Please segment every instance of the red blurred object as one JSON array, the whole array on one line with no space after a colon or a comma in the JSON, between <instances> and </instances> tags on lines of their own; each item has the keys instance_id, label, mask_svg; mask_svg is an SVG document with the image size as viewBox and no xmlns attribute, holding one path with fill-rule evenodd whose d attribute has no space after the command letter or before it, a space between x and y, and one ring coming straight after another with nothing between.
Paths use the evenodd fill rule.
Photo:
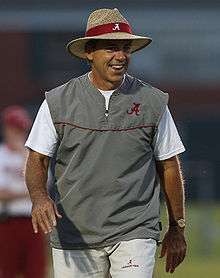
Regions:
<instances>
[{"instance_id":1,"label":"red blurred object","mask_svg":"<svg viewBox=\"0 0 220 278\"><path fill-rule=\"evenodd\" d=\"M1 116L2 124L5 125L12 126L18 128L22 130L28 130L30 127L32 122L30 117L27 111L22 107L17 105L12 105L14 106L9 106L5 108L1 114Z\"/></svg>"}]
</instances>

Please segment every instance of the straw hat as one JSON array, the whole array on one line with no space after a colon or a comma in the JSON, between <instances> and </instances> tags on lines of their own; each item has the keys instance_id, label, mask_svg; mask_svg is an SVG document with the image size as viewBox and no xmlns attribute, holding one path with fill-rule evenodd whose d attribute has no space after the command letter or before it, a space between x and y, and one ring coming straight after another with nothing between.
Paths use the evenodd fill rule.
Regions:
<instances>
[{"instance_id":1,"label":"straw hat","mask_svg":"<svg viewBox=\"0 0 220 278\"><path fill-rule=\"evenodd\" d=\"M131 51L132 53L141 49L145 47L151 43L152 39L148 37L138 36L132 34L131 28L127 20L121 14L118 9L114 8L115 9L100 9L96 10L89 15L86 31L85 36L86 37L74 39L67 44L67 49L70 53L70 54L80 58L86 59L85 52L85 46L88 41L93 39L118 40L116 39L125 40L132 40Z\"/></svg>"}]
</instances>

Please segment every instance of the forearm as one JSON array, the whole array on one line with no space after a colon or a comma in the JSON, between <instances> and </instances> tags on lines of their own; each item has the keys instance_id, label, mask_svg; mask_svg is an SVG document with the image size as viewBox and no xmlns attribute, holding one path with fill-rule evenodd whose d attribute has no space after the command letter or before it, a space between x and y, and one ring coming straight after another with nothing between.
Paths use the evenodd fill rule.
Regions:
<instances>
[{"instance_id":1,"label":"forearm","mask_svg":"<svg viewBox=\"0 0 220 278\"><path fill-rule=\"evenodd\" d=\"M47 186L47 180L48 170L49 158L40 154L30 150L29 153L26 164L25 175L25 179L26 183L31 199L33 203L38 200L42 198L48 197Z\"/></svg>"},{"instance_id":2,"label":"forearm","mask_svg":"<svg viewBox=\"0 0 220 278\"><path fill-rule=\"evenodd\" d=\"M14 201L12 200L22 199L28 197L28 193L27 192L17 193L7 189L1 189L0 192L0 201L7 202Z\"/></svg>"},{"instance_id":3,"label":"forearm","mask_svg":"<svg viewBox=\"0 0 220 278\"><path fill-rule=\"evenodd\" d=\"M63 216L60 215L54 202L49 196L47 189L47 179L48 173L49 157L43 155L33 151L29 151L28 159L27 159L25 175L26 182L30 195L33 204L32 209L32 222L33 228L35 233L37 233L40 226L44 233L48 233L52 231L53 227L57 225L56 217L60 218Z\"/></svg>"},{"instance_id":4,"label":"forearm","mask_svg":"<svg viewBox=\"0 0 220 278\"><path fill-rule=\"evenodd\" d=\"M168 213L169 223L172 223L181 218L185 219L185 204L184 183L183 179L179 160L177 156L162 162L158 164L158 172L160 177L161 183L161 185L163 189L166 202L167 206Z\"/></svg>"},{"instance_id":5,"label":"forearm","mask_svg":"<svg viewBox=\"0 0 220 278\"><path fill-rule=\"evenodd\" d=\"M163 189L167 206L168 215L169 221L169 227L166 232L162 241L161 256L162 257L166 256L166 271L172 273L174 272L176 267L184 260L186 254L187 246L184 233L184 226L181 227L177 221L181 219L185 219L184 189L184 185L179 160L177 156L171 158L157 163L157 168L161 181L161 185Z\"/></svg>"}]
</instances>

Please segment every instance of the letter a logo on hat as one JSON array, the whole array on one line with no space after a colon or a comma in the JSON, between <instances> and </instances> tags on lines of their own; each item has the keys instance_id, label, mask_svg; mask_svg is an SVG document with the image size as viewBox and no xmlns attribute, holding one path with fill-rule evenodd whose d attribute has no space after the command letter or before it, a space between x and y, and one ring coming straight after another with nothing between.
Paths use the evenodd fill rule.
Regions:
<instances>
[{"instance_id":1,"label":"letter a logo on hat","mask_svg":"<svg viewBox=\"0 0 220 278\"><path fill-rule=\"evenodd\" d=\"M117 30L120 31L120 28L119 23L115 23L115 24L112 30L115 31Z\"/></svg>"}]
</instances>

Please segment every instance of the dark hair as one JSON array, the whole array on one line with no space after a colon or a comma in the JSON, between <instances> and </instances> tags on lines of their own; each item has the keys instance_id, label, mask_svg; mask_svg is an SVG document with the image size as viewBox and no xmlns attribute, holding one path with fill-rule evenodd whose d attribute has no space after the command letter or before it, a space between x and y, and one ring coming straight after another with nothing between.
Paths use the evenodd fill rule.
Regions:
<instances>
[{"instance_id":1,"label":"dark hair","mask_svg":"<svg viewBox=\"0 0 220 278\"><path fill-rule=\"evenodd\" d=\"M96 39L92 39L88 41L85 45L85 52L90 53L88 52L94 51L96 47L97 41ZM88 64L89 65L91 66L92 61L91 61L88 59L86 59Z\"/></svg>"},{"instance_id":2,"label":"dark hair","mask_svg":"<svg viewBox=\"0 0 220 278\"><path fill-rule=\"evenodd\" d=\"M97 44L97 40L96 39L92 39L88 41L85 45L85 52L92 51L90 50L95 50L96 44Z\"/></svg>"}]
</instances>

